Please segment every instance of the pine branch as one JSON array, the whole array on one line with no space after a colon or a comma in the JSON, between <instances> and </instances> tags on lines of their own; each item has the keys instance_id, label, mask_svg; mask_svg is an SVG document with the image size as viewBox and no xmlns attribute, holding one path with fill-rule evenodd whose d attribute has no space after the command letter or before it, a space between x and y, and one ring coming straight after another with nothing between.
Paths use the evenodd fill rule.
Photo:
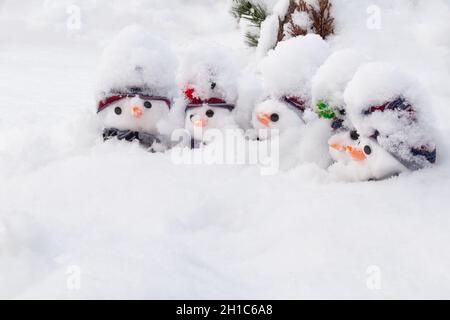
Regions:
<instances>
[{"instance_id":1,"label":"pine branch","mask_svg":"<svg viewBox=\"0 0 450 320\"><path fill-rule=\"evenodd\" d=\"M233 0L233 5L231 9L232 15L238 19L242 18L247 20L254 26L259 28L262 22L266 19L267 15L267 11L262 5L258 4L254 4L248 0Z\"/></svg>"},{"instance_id":2,"label":"pine branch","mask_svg":"<svg viewBox=\"0 0 450 320\"><path fill-rule=\"evenodd\" d=\"M266 8L259 4L255 4L248 0L233 0L233 4L231 10L233 16L238 19L244 19L250 22L250 25L254 27L259 30L263 21L267 18L267 12ZM259 38L259 32L247 32L245 36L247 45L252 46L257 46Z\"/></svg>"},{"instance_id":3,"label":"pine branch","mask_svg":"<svg viewBox=\"0 0 450 320\"><path fill-rule=\"evenodd\" d=\"M313 29L314 33L319 34L324 40L330 35L334 33L334 18L331 17L331 13L332 3L328 0L319 0L319 9L318 11L310 5L310 16L313 22Z\"/></svg>"},{"instance_id":4,"label":"pine branch","mask_svg":"<svg viewBox=\"0 0 450 320\"><path fill-rule=\"evenodd\" d=\"M246 44L251 47L254 47L258 46L259 39L259 35L256 35L249 32L248 31L245 35L246 39Z\"/></svg>"}]
</instances>

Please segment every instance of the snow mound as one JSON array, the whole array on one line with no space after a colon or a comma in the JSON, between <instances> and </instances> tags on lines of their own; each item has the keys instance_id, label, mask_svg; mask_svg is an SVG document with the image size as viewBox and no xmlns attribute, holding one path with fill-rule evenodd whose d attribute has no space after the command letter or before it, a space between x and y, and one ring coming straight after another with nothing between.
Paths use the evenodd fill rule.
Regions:
<instances>
[{"instance_id":1,"label":"snow mound","mask_svg":"<svg viewBox=\"0 0 450 320\"><path fill-rule=\"evenodd\" d=\"M99 68L99 74L97 86L97 99L103 99L112 92L128 92L134 88L142 88L145 94L172 98L176 93L176 87L175 76L177 64L176 57L167 44L162 40L153 36L138 25L131 25L122 30L104 50Z\"/></svg>"},{"instance_id":2,"label":"snow mound","mask_svg":"<svg viewBox=\"0 0 450 320\"><path fill-rule=\"evenodd\" d=\"M267 56L261 61L260 68L262 74L264 87L267 92L274 97L293 96L301 97L305 102L310 101L311 92L311 79L319 67L327 57L329 53L329 46L320 36L311 34L303 37L299 37L280 42L275 49L269 52ZM292 70L295 72L284 72L282 71Z\"/></svg>"},{"instance_id":3,"label":"snow mound","mask_svg":"<svg viewBox=\"0 0 450 320\"><path fill-rule=\"evenodd\" d=\"M312 80L312 95L313 105L316 105L320 101L324 102L328 105L333 108L345 109L344 96L345 89L348 83L353 77L359 66L361 65L365 58L358 52L352 49L343 49L331 54L322 66L318 70Z\"/></svg>"}]
</instances>

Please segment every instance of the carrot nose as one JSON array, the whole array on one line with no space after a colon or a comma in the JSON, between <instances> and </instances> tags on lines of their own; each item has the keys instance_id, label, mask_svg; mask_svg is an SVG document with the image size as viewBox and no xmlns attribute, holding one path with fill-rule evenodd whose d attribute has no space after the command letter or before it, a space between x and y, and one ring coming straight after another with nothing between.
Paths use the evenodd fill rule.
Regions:
<instances>
[{"instance_id":1,"label":"carrot nose","mask_svg":"<svg viewBox=\"0 0 450 320\"><path fill-rule=\"evenodd\" d=\"M345 152L346 151L349 153L353 160L358 161L362 161L366 159L367 158L365 154L362 149L355 148L351 146L343 146L337 143L333 143L329 145L332 148L341 152Z\"/></svg>"},{"instance_id":2,"label":"carrot nose","mask_svg":"<svg viewBox=\"0 0 450 320\"><path fill-rule=\"evenodd\" d=\"M141 108L137 106L133 106L135 107L132 107L132 113L134 117L139 118L141 117L143 113L142 112Z\"/></svg>"},{"instance_id":3,"label":"carrot nose","mask_svg":"<svg viewBox=\"0 0 450 320\"><path fill-rule=\"evenodd\" d=\"M366 159L366 156L363 150L356 148L350 147L352 146L347 146L346 149L353 159L357 161L362 161Z\"/></svg>"},{"instance_id":4,"label":"carrot nose","mask_svg":"<svg viewBox=\"0 0 450 320\"><path fill-rule=\"evenodd\" d=\"M194 126L203 128L204 127L208 124L208 120L203 118L198 119L193 121Z\"/></svg>"},{"instance_id":5,"label":"carrot nose","mask_svg":"<svg viewBox=\"0 0 450 320\"><path fill-rule=\"evenodd\" d=\"M257 120L265 126L268 127L270 122L270 116L268 114L260 112L261 113L257 113L256 116Z\"/></svg>"},{"instance_id":6,"label":"carrot nose","mask_svg":"<svg viewBox=\"0 0 450 320\"><path fill-rule=\"evenodd\" d=\"M336 143L332 143L334 144L330 144L329 146L334 149L342 152L346 150L347 149L342 146Z\"/></svg>"}]
</instances>

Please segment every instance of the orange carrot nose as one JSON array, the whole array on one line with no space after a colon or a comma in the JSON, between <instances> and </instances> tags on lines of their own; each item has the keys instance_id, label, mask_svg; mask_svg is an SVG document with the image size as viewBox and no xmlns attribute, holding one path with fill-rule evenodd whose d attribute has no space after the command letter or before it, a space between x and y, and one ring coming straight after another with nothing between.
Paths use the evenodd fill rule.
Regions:
<instances>
[{"instance_id":1,"label":"orange carrot nose","mask_svg":"<svg viewBox=\"0 0 450 320\"><path fill-rule=\"evenodd\" d=\"M204 127L208 124L208 120L203 118L198 119L193 121L194 126L203 128Z\"/></svg>"},{"instance_id":2,"label":"orange carrot nose","mask_svg":"<svg viewBox=\"0 0 450 320\"><path fill-rule=\"evenodd\" d=\"M346 149L353 159L357 161L362 161L366 159L366 156L363 150L356 148L350 147L352 146L347 146Z\"/></svg>"},{"instance_id":3,"label":"orange carrot nose","mask_svg":"<svg viewBox=\"0 0 450 320\"><path fill-rule=\"evenodd\" d=\"M256 116L257 120L263 124L264 126L268 127L270 122L270 116L268 114L260 112L261 113L257 113Z\"/></svg>"},{"instance_id":4,"label":"orange carrot nose","mask_svg":"<svg viewBox=\"0 0 450 320\"><path fill-rule=\"evenodd\" d=\"M336 143L332 143L334 144L330 144L329 146L334 149L339 151L342 152L346 150L347 149L342 146Z\"/></svg>"},{"instance_id":5,"label":"orange carrot nose","mask_svg":"<svg viewBox=\"0 0 450 320\"><path fill-rule=\"evenodd\" d=\"M132 107L132 113L134 117L139 118L141 117L143 113L142 112L141 108L137 106L133 106L135 107Z\"/></svg>"}]
</instances>

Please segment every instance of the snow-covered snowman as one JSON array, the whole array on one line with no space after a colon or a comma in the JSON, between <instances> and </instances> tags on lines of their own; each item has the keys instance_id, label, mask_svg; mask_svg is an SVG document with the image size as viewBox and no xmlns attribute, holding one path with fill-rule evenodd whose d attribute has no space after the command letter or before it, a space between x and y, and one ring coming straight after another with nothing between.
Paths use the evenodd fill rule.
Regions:
<instances>
[{"instance_id":1,"label":"snow-covered snowman","mask_svg":"<svg viewBox=\"0 0 450 320\"><path fill-rule=\"evenodd\" d=\"M97 112L104 129L103 136L106 141L112 138L127 141L137 141L144 147L152 151L163 150L167 139L162 136L158 125L168 116L176 90L176 74L177 60L168 45L160 39L152 36L141 27L134 25L126 28L116 36L110 44L105 48L100 65L97 87Z\"/></svg>"},{"instance_id":2,"label":"snow-covered snowman","mask_svg":"<svg viewBox=\"0 0 450 320\"><path fill-rule=\"evenodd\" d=\"M252 114L252 123L254 128L258 130L266 130L277 129L281 135L285 130L298 129L305 126L305 111L311 110L311 79L316 71L327 57L329 53L329 48L326 42L318 35L310 34L312 35L301 36L280 42L275 49L269 51L266 57L261 60L259 67L261 74L264 91L266 96L264 100L255 107Z\"/></svg>"},{"instance_id":3,"label":"snow-covered snowman","mask_svg":"<svg viewBox=\"0 0 450 320\"><path fill-rule=\"evenodd\" d=\"M230 49L214 43L208 42L198 42L186 49L181 60L181 64L178 76L178 84L183 93L184 126L191 136L190 147L197 147L206 143L209 138L208 134L212 129L223 132L227 129L238 129L234 116L234 111L237 99L237 82L239 75L239 69L234 54Z\"/></svg>"},{"instance_id":4,"label":"snow-covered snowman","mask_svg":"<svg viewBox=\"0 0 450 320\"><path fill-rule=\"evenodd\" d=\"M191 136L191 147L198 147L201 143L205 144L208 137L208 132L212 129L223 131L227 129L238 129L233 113L237 99L237 83L239 75L239 68L233 53L228 48L212 43L197 43L186 50L181 60L181 64L178 76L178 84L184 94L184 115L185 129L188 130Z\"/></svg>"},{"instance_id":5,"label":"snow-covered snowman","mask_svg":"<svg viewBox=\"0 0 450 320\"><path fill-rule=\"evenodd\" d=\"M275 49L269 51L266 57L262 59L259 66L265 94L265 98L255 106L252 115L252 125L259 140L272 138L275 133L280 140L280 152L281 156L292 153L301 161L312 162L324 162L320 165L328 165L327 157L327 130L326 125L319 121L311 106L311 80L316 71L329 55L329 46L320 36L313 34L305 35L280 42Z\"/></svg>"},{"instance_id":6,"label":"snow-covered snowman","mask_svg":"<svg viewBox=\"0 0 450 320\"><path fill-rule=\"evenodd\" d=\"M328 169L339 178L350 181L378 180L394 176L404 172L413 171L427 167L436 162L436 148L431 127L431 112L430 101L420 85L414 78L388 63L374 62L361 66L346 88L344 97L349 119L353 125L354 129L338 133L330 138L329 143L330 154L336 162Z\"/></svg>"}]
</instances>

